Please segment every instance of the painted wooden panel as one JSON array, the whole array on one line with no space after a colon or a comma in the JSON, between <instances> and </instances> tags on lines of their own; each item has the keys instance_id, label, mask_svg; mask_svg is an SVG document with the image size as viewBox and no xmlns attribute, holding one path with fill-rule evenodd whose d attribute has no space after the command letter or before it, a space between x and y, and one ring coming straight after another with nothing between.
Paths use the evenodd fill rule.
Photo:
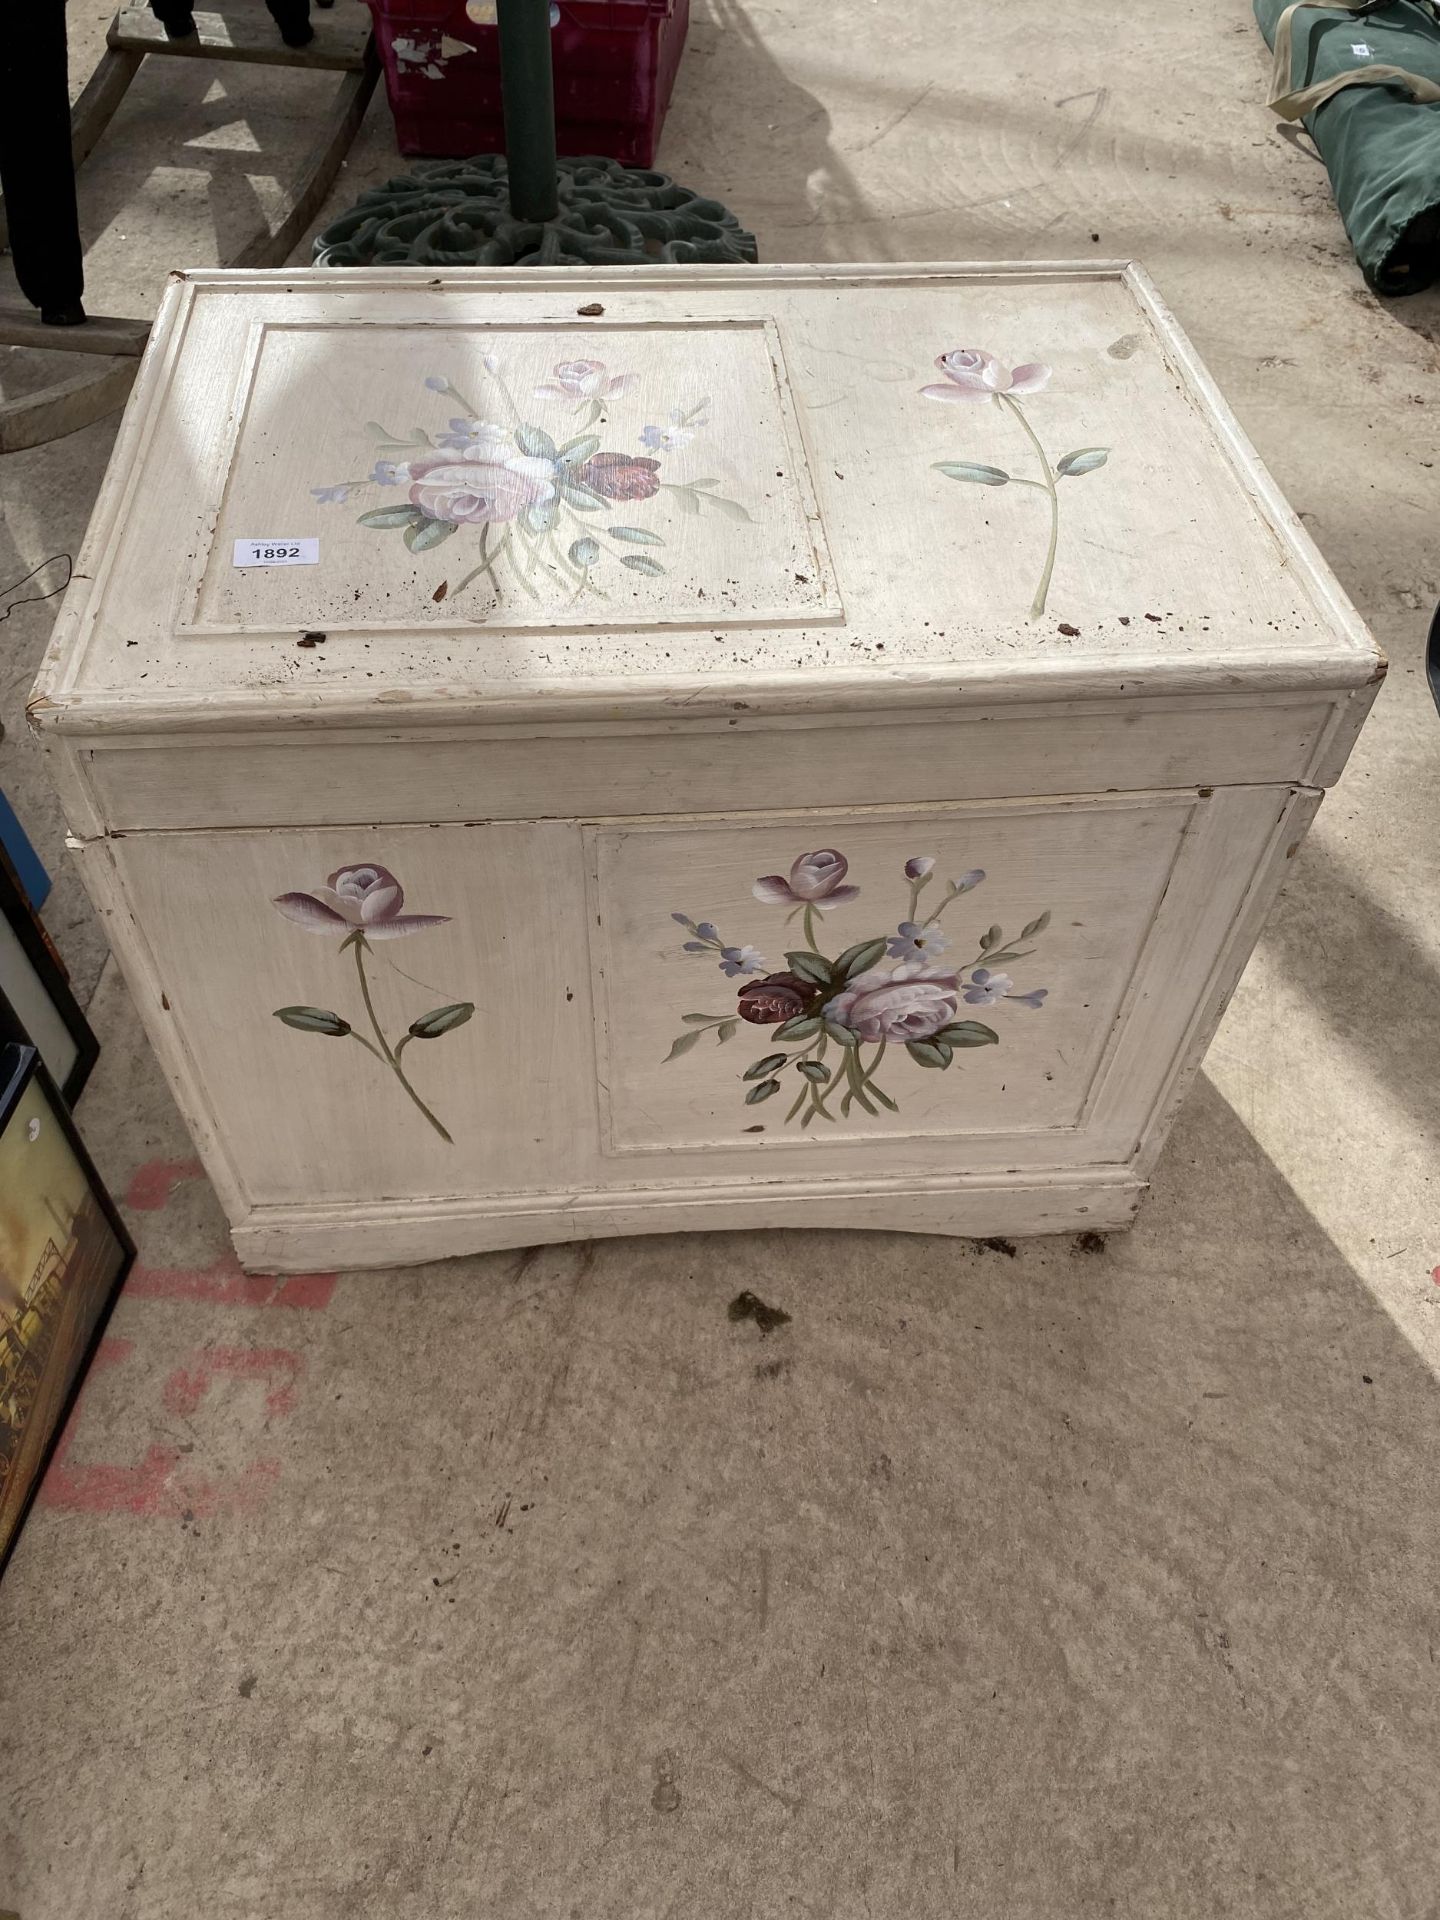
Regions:
<instances>
[{"instance_id":1,"label":"painted wooden panel","mask_svg":"<svg viewBox=\"0 0 1440 1920\"><path fill-rule=\"evenodd\" d=\"M895 1176L935 1151L972 1168L1078 1165L1118 1156L1115 1141L1140 1134L1249 878L1283 810L1272 790L1206 804L1193 794L669 821L126 836L109 844L127 923L113 929L145 1010L197 1066L210 1130L235 1144L246 1203L602 1186L661 1177L629 1165L636 1153L665 1155L677 1180L744 1178L757 1149L779 1145L818 1173L842 1158ZM1157 1023L1128 1063L1126 1024ZM1199 969L1176 1005L1172 983L1185 966ZM788 1121L785 1113L804 1086L815 1090ZM851 1061L838 1029L861 1041ZM1224 863L1237 840L1248 864Z\"/></svg>"},{"instance_id":2,"label":"painted wooden panel","mask_svg":"<svg viewBox=\"0 0 1440 1920\"><path fill-rule=\"evenodd\" d=\"M594 834L596 971L603 977L608 1051L601 1077L603 1137L614 1151L661 1153L753 1140L885 1140L917 1135L963 1144L966 1135L1007 1135L1010 1156L1074 1158L1075 1143L1040 1137L1075 1130L1196 802L1181 796L877 815L610 827Z\"/></svg>"},{"instance_id":3,"label":"painted wooden panel","mask_svg":"<svg viewBox=\"0 0 1440 1920\"><path fill-rule=\"evenodd\" d=\"M552 1187L594 1160L594 1058L577 834L571 826L517 825L482 829L134 836L112 843L118 879L144 940L140 963L175 1035L196 1067L211 1133L228 1144L245 1201L370 1200Z\"/></svg>"},{"instance_id":4,"label":"painted wooden panel","mask_svg":"<svg viewBox=\"0 0 1440 1920\"><path fill-rule=\"evenodd\" d=\"M810 476L789 402L778 335L758 320L668 327L452 325L415 329L364 322L258 327L226 466L226 485L191 615L179 631L241 634L263 629L402 630L418 625L545 629L574 622L648 628L701 623L794 624L843 618L819 535ZM321 543L318 565L234 566L234 544L273 528L277 514L293 535ZM295 434L295 395L306 396L307 432Z\"/></svg>"},{"instance_id":5,"label":"painted wooden panel","mask_svg":"<svg viewBox=\"0 0 1440 1920\"><path fill-rule=\"evenodd\" d=\"M549 688L611 717L672 697L789 697L799 685L903 676L972 698L1019 675L1087 690L1182 683L1198 662L1225 662L1230 684L1362 686L1376 673L1375 649L1144 278L1130 269L1039 266L725 270L384 274L195 275L177 285L157 325L40 696L54 707L81 693L75 724L104 709L356 712L390 688L418 707L538 698ZM319 541L316 565L235 570L231 545L237 537ZM296 649L306 629L325 632L324 648Z\"/></svg>"},{"instance_id":6,"label":"painted wooden panel","mask_svg":"<svg viewBox=\"0 0 1440 1920\"><path fill-rule=\"evenodd\" d=\"M590 726L538 731L359 735L331 730L300 743L280 735L150 745L110 740L85 761L104 818L116 829L269 825L571 817L662 810L723 811L738 794L763 791L774 808L932 802L1094 791L1250 783L1306 777L1334 708L1316 698L1242 705L1223 697L1189 702L1095 702L1048 711L966 710L941 720L918 714L896 723L837 714L763 727L735 717L713 723L672 720L664 730Z\"/></svg>"}]
</instances>

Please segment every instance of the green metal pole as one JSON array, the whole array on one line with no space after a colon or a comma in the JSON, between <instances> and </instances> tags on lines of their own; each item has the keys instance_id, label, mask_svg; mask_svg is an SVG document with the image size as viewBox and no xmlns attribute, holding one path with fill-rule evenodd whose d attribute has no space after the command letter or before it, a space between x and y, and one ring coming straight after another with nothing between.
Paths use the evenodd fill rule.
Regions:
<instances>
[{"instance_id":1,"label":"green metal pole","mask_svg":"<svg viewBox=\"0 0 1440 1920\"><path fill-rule=\"evenodd\" d=\"M499 45L511 213L519 220L544 222L558 216L557 159L551 50L550 0L498 0Z\"/></svg>"}]
</instances>

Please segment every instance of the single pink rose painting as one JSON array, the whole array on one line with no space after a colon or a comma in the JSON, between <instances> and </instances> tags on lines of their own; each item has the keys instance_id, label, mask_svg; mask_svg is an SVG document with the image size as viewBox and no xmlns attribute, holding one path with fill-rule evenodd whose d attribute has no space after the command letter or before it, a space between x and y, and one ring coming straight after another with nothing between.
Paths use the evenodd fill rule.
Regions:
<instances>
[{"instance_id":1,"label":"single pink rose painting","mask_svg":"<svg viewBox=\"0 0 1440 1920\"><path fill-rule=\"evenodd\" d=\"M294 1030L355 1041L395 1076L412 1102L443 1140L453 1145L452 1137L412 1084L401 1058L412 1040L434 1040L469 1021L474 1012L474 1002L454 1002L420 1015L393 1042L386 1037L376 1009L372 984L366 968L366 955L374 942L390 940L447 924L450 916L404 913L404 891L392 871L375 863L341 867L319 888L282 894L271 903L282 916L308 933L340 938L339 952L354 950L360 997L373 1039L368 1039L337 1011L312 1005L292 1005L275 1010L275 1017Z\"/></svg>"},{"instance_id":2,"label":"single pink rose painting","mask_svg":"<svg viewBox=\"0 0 1440 1920\"><path fill-rule=\"evenodd\" d=\"M676 912L671 918L687 931L683 952L716 960L725 978L741 978L735 1008L726 1014L686 1013L666 1060L688 1053L709 1030L721 1046L745 1026L766 1026L777 1050L763 1054L742 1073L746 1107L760 1105L782 1090L783 1076L792 1069L800 1082L784 1122L808 1127L817 1117L836 1122L830 1103L837 1095L840 1121L856 1108L873 1117L899 1104L875 1079L888 1047L901 1047L918 1066L944 1071L961 1050L1000 1043L998 1030L965 1014L961 1004L992 1007L1006 1000L1038 1012L1048 997L1048 988L1017 991L1012 976L996 967L1021 961L1035 950L1023 944L1044 932L1051 919L1048 910L1026 922L1011 943L997 924L980 933L972 960L943 959L953 935L942 922L947 910L986 880L984 869L970 868L948 882L937 905L922 918L921 897L935 876L936 857L916 854L903 862L902 876L908 892L906 912L893 933L859 940L832 957L821 949L818 917L860 898L845 855L829 847L798 855L786 875L760 876L751 890L764 905L789 908L786 922L802 921L804 946L784 952L784 966L773 971L757 947L728 943L715 923Z\"/></svg>"},{"instance_id":3,"label":"single pink rose painting","mask_svg":"<svg viewBox=\"0 0 1440 1920\"><path fill-rule=\"evenodd\" d=\"M1041 479L1012 474L1004 468L971 459L932 462L934 469L954 480L996 488L1012 485L1040 490L1047 495L1050 515L1049 542L1045 561L1030 612L1036 619L1045 612L1056 560L1059 536L1059 480L1078 478L1107 464L1108 448L1084 447L1067 454L1052 466L1021 402L1047 389L1052 379L1052 368L1036 361L1009 367L984 349L954 348L940 354L935 363L944 380L920 388L922 396L941 403L976 405L993 402L1013 415L1038 459Z\"/></svg>"}]
</instances>

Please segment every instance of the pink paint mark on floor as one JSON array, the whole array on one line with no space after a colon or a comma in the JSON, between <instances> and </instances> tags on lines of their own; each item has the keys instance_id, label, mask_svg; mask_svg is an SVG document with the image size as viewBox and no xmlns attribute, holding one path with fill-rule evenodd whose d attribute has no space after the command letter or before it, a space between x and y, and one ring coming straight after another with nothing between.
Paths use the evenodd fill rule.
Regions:
<instances>
[{"instance_id":1,"label":"pink paint mark on floor","mask_svg":"<svg viewBox=\"0 0 1440 1920\"><path fill-rule=\"evenodd\" d=\"M142 1164L131 1178L124 1197L126 1206L138 1211L162 1211L168 1205L175 1187L179 1184L204 1177L204 1171L199 1159L175 1160L156 1159Z\"/></svg>"},{"instance_id":2,"label":"pink paint mark on floor","mask_svg":"<svg viewBox=\"0 0 1440 1920\"><path fill-rule=\"evenodd\" d=\"M186 1418L194 1414L218 1374L266 1382L265 1409L267 1416L287 1416L295 1407L298 1381L304 1370L304 1358L291 1350L279 1348L207 1347L196 1352L189 1367L178 1369L167 1379L163 1392L164 1405L172 1413Z\"/></svg>"},{"instance_id":3,"label":"pink paint mark on floor","mask_svg":"<svg viewBox=\"0 0 1440 1920\"><path fill-rule=\"evenodd\" d=\"M272 1458L256 1459L236 1475L216 1480L194 1479L178 1473L184 1457L181 1448L150 1445L136 1464L101 1462L73 1464L69 1457L93 1375L125 1361L134 1349L133 1340L105 1337L98 1346L84 1388L66 1424L38 1494L38 1503L52 1510L97 1516L118 1514L191 1520L257 1511L281 1477L281 1462ZM261 1365L243 1364L230 1370L270 1377L277 1372L283 1376L267 1395L267 1411L289 1412L294 1405L294 1384L301 1367L297 1356L260 1351ZM199 1378L182 1370L167 1383L166 1400L175 1381L182 1381L197 1405L208 1387L211 1375ZM220 1349L201 1357L210 1360L212 1375L235 1350Z\"/></svg>"},{"instance_id":4,"label":"pink paint mark on floor","mask_svg":"<svg viewBox=\"0 0 1440 1920\"><path fill-rule=\"evenodd\" d=\"M328 1306L338 1278L333 1272L284 1276L244 1274L233 1252L228 1250L205 1268L154 1268L137 1262L125 1286L127 1298L189 1300L224 1306L273 1307L320 1310Z\"/></svg>"}]
</instances>

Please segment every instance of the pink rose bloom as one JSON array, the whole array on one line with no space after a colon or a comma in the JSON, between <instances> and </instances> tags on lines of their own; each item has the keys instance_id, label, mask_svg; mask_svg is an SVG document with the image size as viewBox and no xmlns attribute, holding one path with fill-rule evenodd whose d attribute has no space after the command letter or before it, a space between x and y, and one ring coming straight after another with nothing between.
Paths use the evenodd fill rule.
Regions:
<instances>
[{"instance_id":1,"label":"pink rose bloom","mask_svg":"<svg viewBox=\"0 0 1440 1920\"><path fill-rule=\"evenodd\" d=\"M1019 395L1040 392L1052 378L1052 368L1039 363L1029 363L1010 369L992 355L979 349L952 349L938 356L935 364L946 376L948 384L932 384L920 389L923 395L940 401L984 400L1003 393Z\"/></svg>"},{"instance_id":2,"label":"pink rose bloom","mask_svg":"<svg viewBox=\"0 0 1440 1920\"><path fill-rule=\"evenodd\" d=\"M752 890L756 898L767 904L817 905L824 911L859 896L858 886L842 884L848 871L848 860L836 850L824 849L803 854L793 863L788 879L779 875L763 876L755 882Z\"/></svg>"},{"instance_id":3,"label":"pink rose bloom","mask_svg":"<svg viewBox=\"0 0 1440 1920\"><path fill-rule=\"evenodd\" d=\"M447 923L449 916L403 914L404 891L390 871L378 865L360 865L341 868L329 876L326 885L311 892L291 892L275 898L273 904L282 915L311 933L337 935L362 931L370 940L401 937L424 928Z\"/></svg>"},{"instance_id":4,"label":"pink rose bloom","mask_svg":"<svg viewBox=\"0 0 1440 1920\"><path fill-rule=\"evenodd\" d=\"M928 1039L956 1019L959 988L957 973L940 964L910 963L888 972L877 968L857 976L824 1010L826 1019L848 1028L866 1042L892 1041L903 1042Z\"/></svg>"},{"instance_id":5,"label":"pink rose bloom","mask_svg":"<svg viewBox=\"0 0 1440 1920\"><path fill-rule=\"evenodd\" d=\"M614 500L638 500L653 497L659 490L659 461L615 452L597 452L588 459L575 476L582 484L604 498Z\"/></svg>"},{"instance_id":6,"label":"pink rose bloom","mask_svg":"<svg viewBox=\"0 0 1440 1920\"><path fill-rule=\"evenodd\" d=\"M549 460L489 449L481 459L447 454L409 463L409 500L430 518L454 523L485 524L511 520L529 507L546 504L555 497L554 468Z\"/></svg>"},{"instance_id":7,"label":"pink rose bloom","mask_svg":"<svg viewBox=\"0 0 1440 1920\"><path fill-rule=\"evenodd\" d=\"M552 382L535 388L536 397L567 399L578 401L602 399L618 394L633 384L635 375L610 376L604 363L588 359L579 359L557 364L552 370Z\"/></svg>"}]
</instances>

